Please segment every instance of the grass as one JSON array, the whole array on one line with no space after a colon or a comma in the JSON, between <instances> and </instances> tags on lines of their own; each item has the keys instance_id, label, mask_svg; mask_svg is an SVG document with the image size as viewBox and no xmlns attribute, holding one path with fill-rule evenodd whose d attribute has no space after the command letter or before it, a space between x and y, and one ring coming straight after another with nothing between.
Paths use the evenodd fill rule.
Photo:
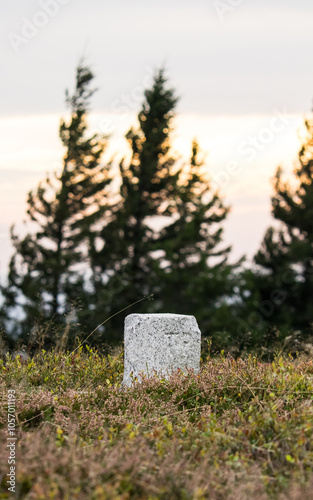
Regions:
<instances>
[{"instance_id":1,"label":"grass","mask_svg":"<svg viewBox=\"0 0 313 500\"><path fill-rule=\"evenodd\" d=\"M7 357L0 362L1 389L0 430L1 451L0 458L0 499L86 499L90 500L167 499L213 499L259 500L266 499L313 499L313 362L307 358L294 359L277 355L273 363L265 363L252 356L237 360L221 355L203 362L200 374L174 373L169 380L147 379L129 389L122 390L123 353L103 356L85 344L72 354L55 350L39 352L29 359ZM15 389L17 428L17 493L11 496L7 489L8 457L7 444L7 390Z\"/></svg>"}]
</instances>

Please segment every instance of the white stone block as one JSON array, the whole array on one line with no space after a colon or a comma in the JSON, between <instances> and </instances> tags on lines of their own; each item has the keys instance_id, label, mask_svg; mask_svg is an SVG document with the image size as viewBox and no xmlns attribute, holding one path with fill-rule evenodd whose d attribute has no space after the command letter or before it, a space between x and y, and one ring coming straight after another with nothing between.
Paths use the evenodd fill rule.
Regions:
<instances>
[{"instance_id":1,"label":"white stone block","mask_svg":"<svg viewBox=\"0 0 313 500\"><path fill-rule=\"evenodd\" d=\"M168 314L131 314L126 317L125 321L124 344L124 374L123 385L131 386L135 377L141 382L142 376L152 376L155 372L159 376L166 378L173 371L180 369L185 373L188 368L198 372L200 368L201 334L195 317L190 315Z\"/></svg>"}]
</instances>

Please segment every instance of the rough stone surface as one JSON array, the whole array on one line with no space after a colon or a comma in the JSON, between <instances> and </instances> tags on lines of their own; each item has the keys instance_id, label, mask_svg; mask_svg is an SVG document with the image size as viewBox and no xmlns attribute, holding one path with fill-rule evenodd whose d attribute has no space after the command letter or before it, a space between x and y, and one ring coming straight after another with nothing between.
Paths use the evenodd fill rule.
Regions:
<instances>
[{"instance_id":1,"label":"rough stone surface","mask_svg":"<svg viewBox=\"0 0 313 500\"><path fill-rule=\"evenodd\" d=\"M189 368L197 372L200 368L201 334L195 316L174 314L131 314L126 317L125 321L124 344L124 359L125 363L123 385L131 386L135 377L140 381L143 376L149 376L156 372L158 376L166 377L173 371L180 369L185 372Z\"/></svg>"}]
</instances>

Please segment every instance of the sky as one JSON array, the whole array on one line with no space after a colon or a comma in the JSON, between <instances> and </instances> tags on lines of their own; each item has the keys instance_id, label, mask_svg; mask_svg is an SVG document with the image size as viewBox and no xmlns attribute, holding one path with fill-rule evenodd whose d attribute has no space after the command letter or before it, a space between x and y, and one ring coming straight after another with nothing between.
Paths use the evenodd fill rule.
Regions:
<instances>
[{"instance_id":1,"label":"sky","mask_svg":"<svg viewBox=\"0 0 313 500\"><path fill-rule=\"evenodd\" d=\"M12 250L9 235L10 224L16 224L17 231L22 233L28 191L35 188L40 180L60 167L63 153L58 136L59 119L66 114L64 90L73 88L75 69L82 55L95 73L98 90L93 99L89 123L91 131L110 133L111 137L107 154L123 155L126 150L124 134L135 119L141 103L144 89L151 83L151 77L157 68L164 65L170 83L176 90L179 97L172 147L185 157L189 154L191 141L196 136L206 155L207 169L214 185L220 189L225 201L232 209L225 226L225 243L233 245L233 260L245 254L250 258L258 248L267 226L272 222L270 210L271 180L278 165L282 165L290 176L300 145L303 121L311 110L313 94L313 64L310 64L313 44L312 18L313 4L310 0L186 0L133 1L81 0L12 0L2 3L0 25L2 34L0 48L2 64L0 115L0 273L3 280Z\"/></svg>"}]
</instances>

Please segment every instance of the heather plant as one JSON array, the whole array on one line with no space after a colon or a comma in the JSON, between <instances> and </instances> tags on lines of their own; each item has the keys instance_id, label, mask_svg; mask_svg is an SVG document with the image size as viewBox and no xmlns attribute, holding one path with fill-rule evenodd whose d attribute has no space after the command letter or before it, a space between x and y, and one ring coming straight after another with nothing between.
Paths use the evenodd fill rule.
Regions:
<instances>
[{"instance_id":1,"label":"heather plant","mask_svg":"<svg viewBox=\"0 0 313 500\"><path fill-rule=\"evenodd\" d=\"M74 352L55 349L48 352L42 349L27 359L7 355L0 361L1 379L0 439L2 450L6 448L7 404L7 387L16 390L16 411L18 426L17 469L17 498L40 499L216 499L251 498L310 499L313 482L313 362L303 356L295 359L277 354L272 363L264 363L252 355L236 360L222 353L216 358L206 357L199 374L176 372L167 380L153 377L135 381L132 388L122 388L123 366L123 353L103 354L89 345L79 343ZM0 499L10 498L6 488L7 458L5 450L0 457L1 484Z\"/></svg>"}]
</instances>

